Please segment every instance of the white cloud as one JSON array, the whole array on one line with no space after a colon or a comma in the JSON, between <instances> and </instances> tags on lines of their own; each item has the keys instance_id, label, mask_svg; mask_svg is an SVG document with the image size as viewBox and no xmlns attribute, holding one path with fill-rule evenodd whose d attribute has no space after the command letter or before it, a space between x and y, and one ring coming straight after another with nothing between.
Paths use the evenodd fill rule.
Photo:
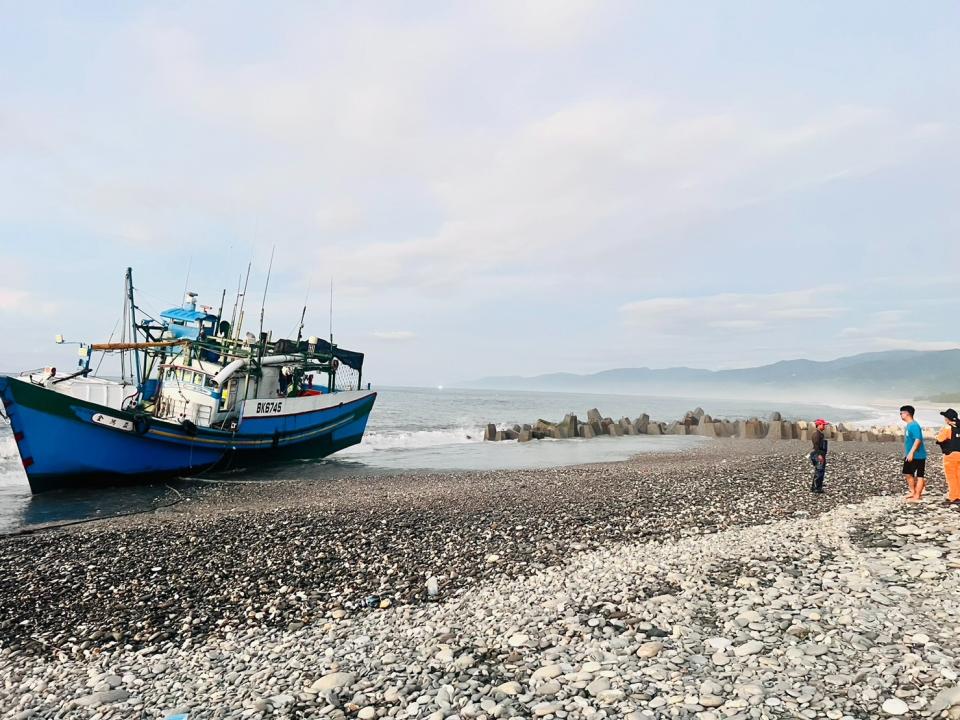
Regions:
<instances>
[{"instance_id":1,"label":"white cloud","mask_svg":"<svg viewBox=\"0 0 960 720\"><path fill-rule=\"evenodd\" d=\"M374 331L369 334L374 338L380 340L395 342L403 342L412 340L416 338L415 332L398 330L396 331Z\"/></svg>"},{"instance_id":2,"label":"white cloud","mask_svg":"<svg viewBox=\"0 0 960 720\"><path fill-rule=\"evenodd\" d=\"M242 241L262 242L266 231L285 245L277 266L302 277L318 266L335 267L339 292L354 296L394 287L464 293L505 272L554 272L562 282L581 281L584 262L613 269L641 260L663 234L695 224L706 214L745 206L866 172L900 154L913 128L874 108L840 104L814 108L803 114L769 107L683 106L651 91L577 88L547 102L498 106L498 120L457 113L446 96L490 40L490 28L510 26L523 38L567 42L610 9L588 0L493 4L476 34L464 36L463 27L478 11L427 18L383 19L360 13L328 22L312 13L279 20L285 30L283 46L244 62L227 62L216 54L203 30L152 12L132 28L127 39L151 111L172 127L171 142L190 148L191 164L154 157L150 163L129 162L73 184L67 201L74 224L95 228L97 236L128 239L188 254L209 223L235 223L245 229ZM143 152L140 137L108 124L96 140L110 156ZM504 96L524 96L537 87L493 73ZM417 215L417 223L388 223L389 213Z\"/></svg>"},{"instance_id":3,"label":"white cloud","mask_svg":"<svg viewBox=\"0 0 960 720\"><path fill-rule=\"evenodd\" d=\"M840 337L851 338L868 338L874 342L883 343L883 338L895 333L904 333L917 330L925 324L921 321L922 315L902 309L891 309L862 314L859 325L844 328L839 332ZM936 298L936 302L940 302L940 298Z\"/></svg>"},{"instance_id":4,"label":"white cloud","mask_svg":"<svg viewBox=\"0 0 960 720\"><path fill-rule=\"evenodd\" d=\"M612 3L594 0L506 0L494 0L483 5L490 15L497 32L523 48L547 48L573 42L608 20L607 10Z\"/></svg>"},{"instance_id":5,"label":"white cloud","mask_svg":"<svg viewBox=\"0 0 960 720\"><path fill-rule=\"evenodd\" d=\"M157 7L120 14L106 23L81 14L55 13L50 53L17 64L0 122L0 229L20 245L22 228L52 245L48 258L31 258L31 293L54 296L61 278L83 276L90 291L70 296L76 324L114 322L106 286L117 264L151 265L146 278L179 296L185 263L192 256L210 288L231 287L253 257L251 288L261 288L270 246L278 245L267 320L295 326L306 291L335 279L338 324L382 345L384 358L406 331L370 331L378 327L404 327L409 317L438 328L453 317L468 318L475 331L462 343L443 343L451 364L480 361L483 343L531 343L530 366L567 363L546 350L555 346L609 347L602 359L654 349L678 363L741 364L749 352L762 359L869 346L886 338L938 338L936 323L898 310L892 299L917 258L936 257L949 267L949 246L926 242L957 227L951 169L957 146L955 111L915 81L907 102L898 81L926 80L952 63L917 54L910 69L883 57L867 74L847 61L865 48L822 58L837 72L808 74L746 43L743 57L716 56L717 68L702 65L716 49L737 41L727 24L701 23L692 36L659 32L689 25L687 12L589 0L496 1L488 4L381 6L292 4L281 13L231 6L229 28L219 7ZM817 297L758 291L869 276L891 275L886 288ZM917 278L915 308L930 298L929 260ZM52 82L63 74L36 72L44 63L73 70L69 82ZM531 334L528 318L547 306L555 309ZM792 41L789 30L770 43Z\"/></svg>"},{"instance_id":6,"label":"white cloud","mask_svg":"<svg viewBox=\"0 0 960 720\"><path fill-rule=\"evenodd\" d=\"M26 292L17 290L0 288L0 311L12 311L24 309L27 303L28 295Z\"/></svg>"},{"instance_id":7,"label":"white cloud","mask_svg":"<svg viewBox=\"0 0 960 720\"><path fill-rule=\"evenodd\" d=\"M659 232L681 228L705 213L738 207L870 171L896 151L902 129L881 113L846 106L802 120L776 120L751 113L685 114L662 103L642 98L614 97L575 102L513 128L481 133L452 147L440 137L433 150L439 161L424 170L423 182L436 200L440 222L433 233L339 248L334 260L349 273L348 284L423 286L469 284L482 275L529 264L576 267L586 259L596 263L606 256L614 266L642 256Z\"/></svg>"},{"instance_id":8,"label":"white cloud","mask_svg":"<svg viewBox=\"0 0 960 720\"><path fill-rule=\"evenodd\" d=\"M672 297L654 298L628 303L618 308L625 326L632 331L657 335L702 336L760 333L789 326L808 326L815 320L834 317L844 313L845 308L836 304L836 290L831 288L813 288L799 291L759 294L728 293L696 297Z\"/></svg>"},{"instance_id":9,"label":"white cloud","mask_svg":"<svg viewBox=\"0 0 960 720\"><path fill-rule=\"evenodd\" d=\"M913 339L907 338L876 337L870 339L871 347L877 350L908 350L931 351L951 350L960 348L960 344L955 340L946 340L942 341Z\"/></svg>"}]
</instances>

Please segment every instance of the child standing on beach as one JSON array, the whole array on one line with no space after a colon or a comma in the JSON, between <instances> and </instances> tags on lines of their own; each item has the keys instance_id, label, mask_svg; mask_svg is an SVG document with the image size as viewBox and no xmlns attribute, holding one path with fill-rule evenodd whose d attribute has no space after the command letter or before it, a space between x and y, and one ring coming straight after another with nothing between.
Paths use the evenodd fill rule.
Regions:
<instances>
[{"instance_id":1,"label":"child standing on beach","mask_svg":"<svg viewBox=\"0 0 960 720\"><path fill-rule=\"evenodd\" d=\"M950 408L940 413L946 419L947 425L941 429L936 438L937 443L941 448L944 454L944 470L948 488L947 503L960 505L960 428L958 428L958 414L956 410Z\"/></svg>"},{"instance_id":2,"label":"child standing on beach","mask_svg":"<svg viewBox=\"0 0 960 720\"><path fill-rule=\"evenodd\" d=\"M914 418L916 409L910 405L905 405L900 408L901 419L906 423L905 434L905 457L902 472L910 492L905 498L909 501L917 501L921 500L925 485L925 461L927 457L926 451L923 441L922 428Z\"/></svg>"},{"instance_id":3,"label":"child standing on beach","mask_svg":"<svg viewBox=\"0 0 960 720\"><path fill-rule=\"evenodd\" d=\"M812 437L812 449L809 457L814 469L813 481L811 491L815 493L823 493L823 485L825 473L826 457L828 445L824 432L825 428L829 423L823 419L816 419L815 424L816 430Z\"/></svg>"}]
</instances>

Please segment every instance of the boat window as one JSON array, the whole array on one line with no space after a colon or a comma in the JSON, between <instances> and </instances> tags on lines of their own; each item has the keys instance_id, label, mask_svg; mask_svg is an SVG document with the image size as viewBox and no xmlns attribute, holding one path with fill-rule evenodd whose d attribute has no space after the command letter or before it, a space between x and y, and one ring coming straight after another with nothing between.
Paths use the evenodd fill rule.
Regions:
<instances>
[{"instance_id":1,"label":"boat window","mask_svg":"<svg viewBox=\"0 0 960 720\"><path fill-rule=\"evenodd\" d=\"M180 381L186 381L186 372L183 368L179 369L177 374Z\"/></svg>"},{"instance_id":2,"label":"boat window","mask_svg":"<svg viewBox=\"0 0 960 720\"><path fill-rule=\"evenodd\" d=\"M238 382L237 378L231 378L224 389L222 390L220 398L220 410L230 410L235 406L236 400L236 395Z\"/></svg>"},{"instance_id":3,"label":"boat window","mask_svg":"<svg viewBox=\"0 0 960 720\"><path fill-rule=\"evenodd\" d=\"M200 373L194 373L193 376L193 382L194 384L203 385L203 378L204 376Z\"/></svg>"}]
</instances>

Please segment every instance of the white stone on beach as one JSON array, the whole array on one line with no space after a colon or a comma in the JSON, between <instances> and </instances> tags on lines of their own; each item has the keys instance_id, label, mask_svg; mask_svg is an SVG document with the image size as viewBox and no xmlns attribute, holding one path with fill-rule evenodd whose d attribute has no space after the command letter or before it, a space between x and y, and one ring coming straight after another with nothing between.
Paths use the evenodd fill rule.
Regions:
<instances>
[{"instance_id":1,"label":"white stone on beach","mask_svg":"<svg viewBox=\"0 0 960 720\"><path fill-rule=\"evenodd\" d=\"M716 695L709 694L705 695L700 695L698 698L698 704L708 708L713 708L722 706L725 702L725 699Z\"/></svg>"},{"instance_id":2,"label":"white stone on beach","mask_svg":"<svg viewBox=\"0 0 960 720\"><path fill-rule=\"evenodd\" d=\"M543 702L533 706L532 710L535 717L542 717L554 714L561 710L563 706L561 704L550 702Z\"/></svg>"},{"instance_id":3,"label":"white stone on beach","mask_svg":"<svg viewBox=\"0 0 960 720\"><path fill-rule=\"evenodd\" d=\"M641 658L651 658L657 656L663 648L663 643L656 641L649 641L640 645L636 652L636 655Z\"/></svg>"},{"instance_id":4,"label":"white stone on beach","mask_svg":"<svg viewBox=\"0 0 960 720\"><path fill-rule=\"evenodd\" d=\"M562 669L557 663L543 666L531 674L531 681L536 682L546 680L550 680L559 676L562 674Z\"/></svg>"},{"instance_id":5,"label":"white stone on beach","mask_svg":"<svg viewBox=\"0 0 960 720\"><path fill-rule=\"evenodd\" d=\"M326 690L343 688L352 686L355 682L355 675L345 672L334 672L326 675L318 679L311 684L310 689L315 692Z\"/></svg>"},{"instance_id":6,"label":"white stone on beach","mask_svg":"<svg viewBox=\"0 0 960 720\"><path fill-rule=\"evenodd\" d=\"M941 690L930 703L929 710L930 714L935 715L943 711L960 705L960 685L954 687Z\"/></svg>"},{"instance_id":7,"label":"white stone on beach","mask_svg":"<svg viewBox=\"0 0 960 720\"><path fill-rule=\"evenodd\" d=\"M758 654L764 649L764 645L762 642L755 640L750 640L738 646L734 647L734 652L737 657L741 657Z\"/></svg>"},{"instance_id":8,"label":"white stone on beach","mask_svg":"<svg viewBox=\"0 0 960 720\"><path fill-rule=\"evenodd\" d=\"M909 706L902 700L898 698L889 698L882 705L882 709L886 714L896 716L903 715L909 711Z\"/></svg>"},{"instance_id":9,"label":"white stone on beach","mask_svg":"<svg viewBox=\"0 0 960 720\"><path fill-rule=\"evenodd\" d=\"M252 623L183 643L154 639L149 646L112 647L110 653L50 659L0 648L0 697L13 718L38 706L36 717L56 717L50 706L79 708L88 688L110 687L118 674L127 698L100 709L102 719L127 717L182 704L187 709L217 705L224 720L248 720L302 710L306 716L371 720L552 717L569 720L681 718L762 720L786 715L803 719L895 716L932 717L960 703L960 688L955 688L960 647L945 599L960 595L960 574L945 570L949 558L960 558L960 537L954 512L925 506L905 510L892 498L870 498L857 504L760 525L643 543L596 543L549 565L503 553L502 565L484 566L484 546L474 552L484 578L461 592L463 580L451 571L449 590L437 601L424 602L424 575L413 569L404 587L390 590L390 598L415 597L384 611L351 604L362 592L336 598L349 609L338 623L326 609L299 615L304 625L288 633L288 617L271 626ZM892 517L902 526L905 512L919 535L894 533ZM920 544L943 549L943 558L922 556ZM447 572L434 559L415 564ZM862 592L855 578L870 579ZM930 608L928 613L908 612L913 607Z\"/></svg>"},{"instance_id":10,"label":"white stone on beach","mask_svg":"<svg viewBox=\"0 0 960 720\"><path fill-rule=\"evenodd\" d=\"M520 647L529 644L531 638L525 634L519 633L512 636L508 639L508 643L510 647Z\"/></svg>"}]
</instances>

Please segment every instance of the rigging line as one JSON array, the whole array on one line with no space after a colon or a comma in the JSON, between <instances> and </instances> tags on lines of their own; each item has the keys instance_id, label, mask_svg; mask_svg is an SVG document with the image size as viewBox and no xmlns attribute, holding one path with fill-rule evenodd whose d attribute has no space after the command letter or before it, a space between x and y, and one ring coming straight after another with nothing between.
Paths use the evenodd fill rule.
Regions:
<instances>
[{"instance_id":1,"label":"rigging line","mask_svg":"<svg viewBox=\"0 0 960 720\"><path fill-rule=\"evenodd\" d=\"M0 537L12 537L32 535L67 527L97 522L107 521L117 518L147 514L167 509L190 499L175 490L179 496L176 500L147 509L126 511L106 516L86 518L77 520L42 525L24 528L15 531L0 533ZM172 490L172 486L164 485Z\"/></svg>"},{"instance_id":2,"label":"rigging line","mask_svg":"<svg viewBox=\"0 0 960 720\"><path fill-rule=\"evenodd\" d=\"M100 368L105 357L106 357L107 351L102 351L97 367L93 374L97 376L99 373ZM121 322L119 317L109 337L108 344L112 342L117 326Z\"/></svg>"},{"instance_id":3,"label":"rigging line","mask_svg":"<svg viewBox=\"0 0 960 720\"><path fill-rule=\"evenodd\" d=\"M144 291L139 288L135 288L138 298L144 295L151 304L149 309L153 314L149 313L138 303L135 305L136 309L147 314L150 318L156 322L161 322L152 315L160 315L156 311L156 307L166 307L169 303L148 292Z\"/></svg>"},{"instance_id":4,"label":"rigging line","mask_svg":"<svg viewBox=\"0 0 960 720\"><path fill-rule=\"evenodd\" d=\"M141 312L145 316L154 322L162 325L161 321L156 318L149 312L145 310L139 305L134 305L135 309Z\"/></svg>"}]
</instances>

